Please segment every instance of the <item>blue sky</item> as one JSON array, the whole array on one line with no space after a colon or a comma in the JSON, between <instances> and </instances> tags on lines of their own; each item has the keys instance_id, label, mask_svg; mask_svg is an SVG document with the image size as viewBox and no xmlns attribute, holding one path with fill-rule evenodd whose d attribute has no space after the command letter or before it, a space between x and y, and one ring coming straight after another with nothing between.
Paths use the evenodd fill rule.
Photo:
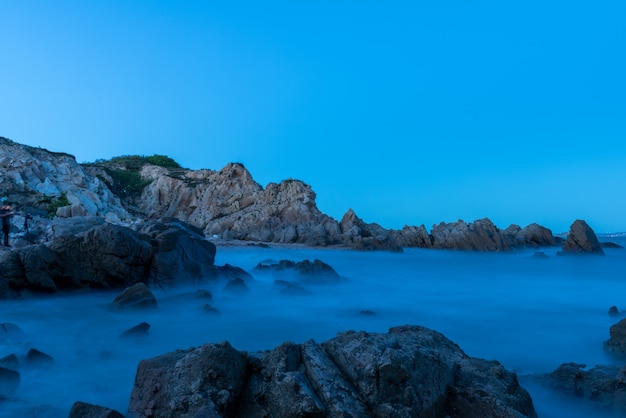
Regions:
<instances>
[{"instance_id":1,"label":"blue sky","mask_svg":"<svg viewBox=\"0 0 626 418\"><path fill-rule=\"evenodd\" d=\"M519 2L483 1L295 2L125 1L0 1L0 135L25 144L71 153L81 162L127 154L167 154L186 167L219 169L231 161L243 162L261 185L293 177L313 185L320 210L338 219L351 207L367 222L377 222L388 228L490 217L499 227L537 222L561 233L576 219L583 218L598 232L626 231L626 24L626 2L533 1Z\"/></svg>"}]
</instances>

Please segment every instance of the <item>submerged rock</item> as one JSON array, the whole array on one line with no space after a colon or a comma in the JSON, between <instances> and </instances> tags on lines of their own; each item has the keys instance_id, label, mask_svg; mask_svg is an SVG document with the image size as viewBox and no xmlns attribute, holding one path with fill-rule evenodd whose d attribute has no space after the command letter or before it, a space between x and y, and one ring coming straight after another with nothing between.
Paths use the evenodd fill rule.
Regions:
<instances>
[{"instance_id":1,"label":"submerged rock","mask_svg":"<svg viewBox=\"0 0 626 418\"><path fill-rule=\"evenodd\" d=\"M25 365L32 367L49 367L54 365L54 358L51 356L35 348L30 348L26 354L24 361Z\"/></svg>"},{"instance_id":2,"label":"submerged rock","mask_svg":"<svg viewBox=\"0 0 626 418\"><path fill-rule=\"evenodd\" d=\"M268 271L278 277L287 278L292 278L297 281L306 284L335 284L342 280L341 276L329 265L317 259L312 262L309 260L304 260L300 262L296 262L289 260L282 260L277 263L259 263L254 269L258 271Z\"/></svg>"},{"instance_id":3,"label":"submerged rock","mask_svg":"<svg viewBox=\"0 0 626 418\"><path fill-rule=\"evenodd\" d=\"M0 401L3 396L10 395L15 392L18 388L21 380L20 375L18 371L0 366Z\"/></svg>"},{"instance_id":4,"label":"submerged rock","mask_svg":"<svg viewBox=\"0 0 626 418\"><path fill-rule=\"evenodd\" d=\"M156 299L152 293L144 283L138 283L126 289L119 295L115 298L111 305L111 309L118 311L140 310L149 309L156 309L158 306Z\"/></svg>"},{"instance_id":5,"label":"submerged rock","mask_svg":"<svg viewBox=\"0 0 626 418\"><path fill-rule=\"evenodd\" d=\"M75 402L70 411L68 418L124 418L124 415L114 410L105 407L82 402L78 401L79 402Z\"/></svg>"},{"instance_id":6,"label":"submerged rock","mask_svg":"<svg viewBox=\"0 0 626 418\"><path fill-rule=\"evenodd\" d=\"M201 416L218 417L412 417L417 416L440 417L537 417L530 396L518 383L516 375L508 371L499 363L469 357L455 344L437 332L416 325L391 328L387 334L347 332L321 344L310 341L304 344L285 343L271 351L247 354L236 350L226 342L178 351L143 361L139 365L129 405L129 417L174 417L189 418Z\"/></svg>"},{"instance_id":7,"label":"submerged rock","mask_svg":"<svg viewBox=\"0 0 626 418\"><path fill-rule=\"evenodd\" d=\"M150 324L146 322L142 322L139 324L134 326L123 332L120 336L120 338L124 339L136 337L143 337L148 335L150 327Z\"/></svg>"}]
</instances>

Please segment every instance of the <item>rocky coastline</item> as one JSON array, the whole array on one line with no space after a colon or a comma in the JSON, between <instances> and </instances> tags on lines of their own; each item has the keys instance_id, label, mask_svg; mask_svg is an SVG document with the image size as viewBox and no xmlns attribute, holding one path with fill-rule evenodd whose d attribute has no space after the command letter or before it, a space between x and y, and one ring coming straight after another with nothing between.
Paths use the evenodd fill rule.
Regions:
<instances>
[{"instance_id":1,"label":"rocky coastline","mask_svg":"<svg viewBox=\"0 0 626 418\"><path fill-rule=\"evenodd\" d=\"M538 224L499 229L488 219L435 224L429 232L423 225L394 230L363 222L350 208L339 222L317 210L313 188L297 179L261 187L242 164L232 163L220 170L187 170L144 163L133 171L143 183L140 189L134 193L117 193L110 166L78 164L71 155L25 146L0 137L0 192L19 208L10 233L12 247L0 250L0 299L20 299L36 295L95 290L123 290L115 309L144 309L158 304L148 290L201 282L220 283L223 287L243 291L253 275L234 265L215 266L216 242L234 245L295 245L345 249L401 251L405 248L491 252L505 252L526 248L562 247L559 255L604 255L603 245L584 220L575 220L564 240ZM170 353L141 362L138 369L128 411L128 417L245 417L286 416L335 417L344 416L401 417L536 417L532 400L515 375L496 362L468 357L458 346L436 331L409 325L392 328L385 334L349 331L323 343L284 344L268 352L249 353L237 350L225 341ZM553 387L592 399L598 398L618 412L626 410L622 367L586 370L570 362L545 378ZM302 274L302 281L279 283L288 292L300 292L302 283L318 280L325 285L342 279L328 266L308 261L300 263L286 261L269 265L259 265L258 269L292 269ZM0 359L0 402L20 385L20 359L15 355ZM77 401L68 417L116 417L125 415L105 407ZM612 332L606 349L623 351L626 342L623 321ZM19 339L21 331L16 324L1 323L0 342ZM44 353L32 353L33 362L40 365L53 360ZM150 324L140 324L126 335L146 333ZM121 164L115 170L132 171ZM208 303L206 312L216 312Z\"/></svg>"}]
</instances>

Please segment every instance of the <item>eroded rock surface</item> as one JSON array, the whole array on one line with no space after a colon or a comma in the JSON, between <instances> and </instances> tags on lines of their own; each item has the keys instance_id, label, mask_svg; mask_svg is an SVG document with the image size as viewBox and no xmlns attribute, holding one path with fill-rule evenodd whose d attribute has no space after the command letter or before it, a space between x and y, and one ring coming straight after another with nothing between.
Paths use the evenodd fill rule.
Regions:
<instances>
[{"instance_id":1,"label":"eroded rock surface","mask_svg":"<svg viewBox=\"0 0 626 418\"><path fill-rule=\"evenodd\" d=\"M601 246L593 229L583 220L576 220L571 226L567 238L563 244L561 254L590 254L603 255L605 254Z\"/></svg>"},{"instance_id":2,"label":"eroded rock surface","mask_svg":"<svg viewBox=\"0 0 626 418\"><path fill-rule=\"evenodd\" d=\"M347 332L321 344L310 341L304 344L284 343L270 352L248 353L237 351L229 343L210 344L197 348L170 353L140 362L129 406L129 417L174 417L189 418L199 416L224 417L416 417L506 417L515 418L536 416L530 395L519 385L516 376L498 363L469 357L455 344L437 332L415 326L394 327L386 334Z\"/></svg>"}]
</instances>

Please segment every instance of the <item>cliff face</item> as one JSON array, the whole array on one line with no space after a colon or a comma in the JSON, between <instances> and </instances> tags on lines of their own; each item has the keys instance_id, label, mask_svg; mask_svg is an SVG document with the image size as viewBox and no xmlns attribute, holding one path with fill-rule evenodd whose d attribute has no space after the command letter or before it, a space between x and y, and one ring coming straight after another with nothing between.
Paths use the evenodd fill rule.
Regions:
<instances>
[{"instance_id":1,"label":"cliff face","mask_svg":"<svg viewBox=\"0 0 626 418\"><path fill-rule=\"evenodd\" d=\"M33 212L43 216L63 203L70 203L61 211L66 216L89 215L97 215L114 222L120 222L131 218L120 201L99 178L87 174L81 165L77 163L74 157L68 154L51 152L46 150L18 144L0 136L0 193L12 202L18 202L20 210ZM62 196L66 196L67 202L59 200Z\"/></svg>"}]
</instances>

